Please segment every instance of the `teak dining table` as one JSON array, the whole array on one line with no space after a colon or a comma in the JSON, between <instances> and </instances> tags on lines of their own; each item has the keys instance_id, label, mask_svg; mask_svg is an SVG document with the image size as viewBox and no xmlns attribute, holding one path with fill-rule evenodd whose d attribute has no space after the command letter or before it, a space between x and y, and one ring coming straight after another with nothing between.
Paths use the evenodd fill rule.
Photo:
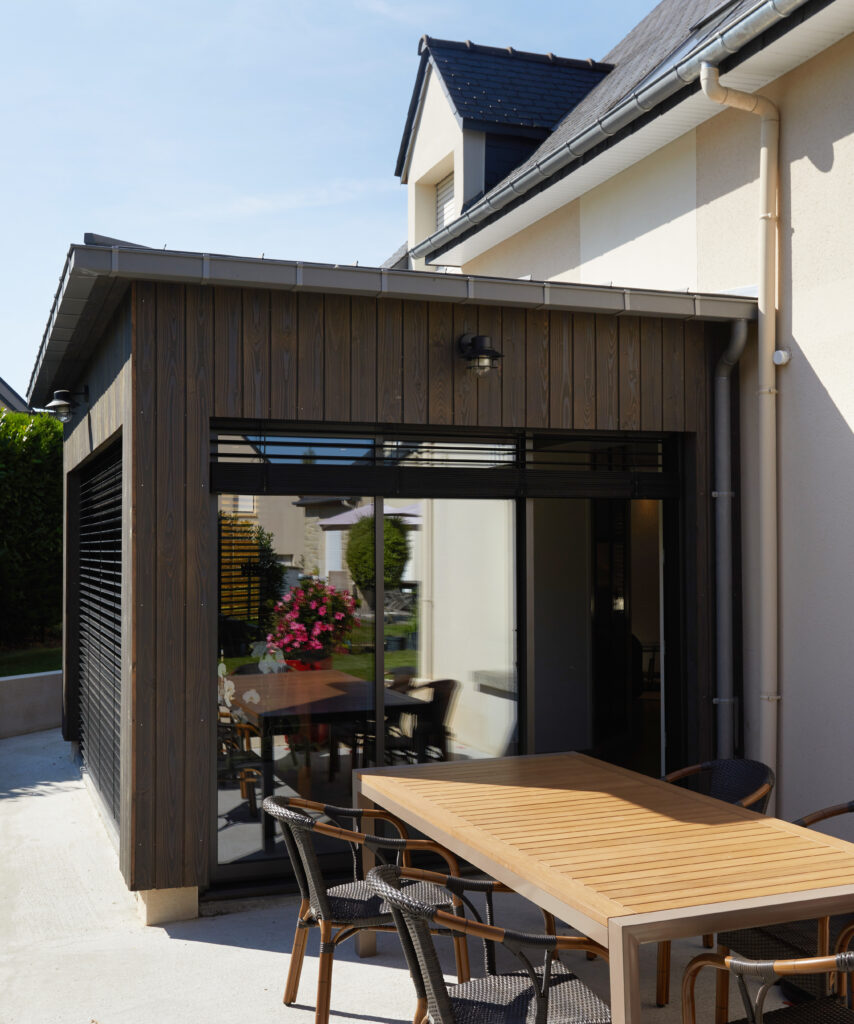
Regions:
<instances>
[{"instance_id":1,"label":"teak dining table","mask_svg":"<svg viewBox=\"0 0 854 1024\"><path fill-rule=\"evenodd\" d=\"M363 807L373 801L609 949L612 1024L639 1024L641 1017L638 972L639 943L694 936L736 927L818 917L854 909L854 844L740 808L578 753L572 752L367 769L354 773L354 797Z\"/></svg>"}]
</instances>

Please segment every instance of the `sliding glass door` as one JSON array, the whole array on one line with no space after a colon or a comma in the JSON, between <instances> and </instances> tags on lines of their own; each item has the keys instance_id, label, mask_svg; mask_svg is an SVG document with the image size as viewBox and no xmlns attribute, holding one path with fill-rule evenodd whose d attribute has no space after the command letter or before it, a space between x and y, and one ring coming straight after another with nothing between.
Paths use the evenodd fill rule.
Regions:
<instances>
[{"instance_id":1,"label":"sliding glass door","mask_svg":"<svg viewBox=\"0 0 854 1024\"><path fill-rule=\"evenodd\" d=\"M516 626L514 533L515 503L508 500L404 499L328 496L219 494L219 570L216 805L218 878L222 880L281 875L289 871L282 842L260 810L264 795L277 794L346 807L350 802L352 768L381 764L412 763L500 755L517 750Z\"/></svg>"}]
</instances>

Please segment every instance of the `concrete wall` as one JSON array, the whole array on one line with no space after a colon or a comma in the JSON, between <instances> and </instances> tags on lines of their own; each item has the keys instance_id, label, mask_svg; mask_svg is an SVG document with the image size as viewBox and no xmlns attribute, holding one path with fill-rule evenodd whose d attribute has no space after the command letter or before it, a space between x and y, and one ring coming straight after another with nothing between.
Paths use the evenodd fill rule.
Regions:
<instances>
[{"instance_id":1,"label":"concrete wall","mask_svg":"<svg viewBox=\"0 0 854 1024\"><path fill-rule=\"evenodd\" d=\"M849 305L854 286L851 240L854 234L854 37L850 37L763 89L781 108L781 160L778 346L792 350L792 363L778 372L780 555L780 759L778 812L786 818L851 797L847 773L838 769L838 751L847 749L847 727L854 705L852 694L854 575L851 565L851 511L854 506L854 376L849 365L852 335ZM724 109L712 120L578 200L578 229L571 206L538 223L462 268L463 272L523 275L536 268L544 278L566 278L570 273L587 282L720 291L757 285L758 118ZM758 707L755 636L760 587L756 578L755 427L756 358L751 345L740 366L741 466L746 752L755 752Z\"/></svg>"},{"instance_id":2,"label":"concrete wall","mask_svg":"<svg viewBox=\"0 0 854 1024\"><path fill-rule=\"evenodd\" d=\"M62 671L9 676L0 678L0 739L56 728L61 725L62 713Z\"/></svg>"}]
</instances>

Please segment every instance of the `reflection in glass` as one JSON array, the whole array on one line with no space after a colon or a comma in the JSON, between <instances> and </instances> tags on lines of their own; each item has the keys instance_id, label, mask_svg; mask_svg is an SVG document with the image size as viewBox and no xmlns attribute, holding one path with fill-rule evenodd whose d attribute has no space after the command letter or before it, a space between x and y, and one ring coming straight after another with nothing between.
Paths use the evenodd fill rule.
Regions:
<instances>
[{"instance_id":1,"label":"reflection in glass","mask_svg":"<svg viewBox=\"0 0 854 1024\"><path fill-rule=\"evenodd\" d=\"M409 520L410 542L409 560L398 587L387 590L384 617L386 673L387 681L385 762L393 763L496 756L516 752L517 696L515 664L514 507L510 501L425 499L418 503L419 515ZM418 700L409 707L390 708L388 698L390 692Z\"/></svg>"},{"instance_id":2,"label":"reflection in glass","mask_svg":"<svg viewBox=\"0 0 854 1024\"><path fill-rule=\"evenodd\" d=\"M339 805L350 803L350 768L374 763L374 646L370 623L361 623L362 600L356 597L344 562L341 531L324 529L325 524L363 507L368 515L373 508L362 499L318 498L256 495L252 516L238 510L250 507L232 495L219 496L219 566L217 778L218 863L229 864L285 856L281 842L259 808L267 794L299 796Z\"/></svg>"},{"instance_id":3,"label":"reflection in glass","mask_svg":"<svg viewBox=\"0 0 854 1024\"><path fill-rule=\"evenodd\" d=\"M387 499L383 502L382 607L377 606L374 501L360 497L255 496L254 503L235 495L220 495L217 766L218 864L232 866L286 856L280 840L259 809L265 794L291 795L345 807L351 802L351 769L377 764L378 737L385 743L382 763L393 764L493 756L515 752L517 716L515 629L514 503L501 500ZM375 712L376 647L379 632L385 673L384 709Z\"/></svg>"}]
</instances>

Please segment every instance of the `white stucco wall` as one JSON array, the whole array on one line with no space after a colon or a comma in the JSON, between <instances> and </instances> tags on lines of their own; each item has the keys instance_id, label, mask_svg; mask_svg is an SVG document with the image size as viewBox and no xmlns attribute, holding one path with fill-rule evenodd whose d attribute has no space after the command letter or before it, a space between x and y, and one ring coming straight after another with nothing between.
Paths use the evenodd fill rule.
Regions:
<instances>
[{"instance_id":1,"label":"white stucco wall","mask_svg":"<svg viewBox=\"0 0 854 1024\"><path fill-rule=\"evenodd\" d=\"M463 130L436 73L429 71L418 121L413 127L413 137L409 161L402 179L408 186L408 244L410 248L436 230L435 184L453 172L454 178L453 218L459 217L464 202L483 190L485 159L485 136L483 132ZM432 269L421 260L415 262L416 269Z\"/></svg>"},{"instance_id":2,"label":"white stucco wall","mask_svg":"<svg viewBox=\"0 0 854 1024\"><path fill-rule=\"evenodd\" d=\"M821 805L851 799L847 772L839 770L839 752L845 750L854 697L851 668L854 663L854 578L850 520L854 507L854 378L849 361L852 342L850 298L854 291L854 103L854 36L763 89L781 108L781 160L779 346L792 349L792 363L778 372L780 555L780 758L778 814L794 817ZM740 112L723 111L703 126L578 200L578 279L588 282L715 291L754 286L757 280L758 119ZM754 752L758 706L754 638L760 587L756 575L757 524L753 488L757 465L755 422L756 356L751 343L740 367L741 467L744 665L748 753ZM537 267L542 278L566 277L573 244L568 211L562 231L559 212L465 266L462 270L520 276ZM843 820L832 827L854 839L854 828Z\"/></svg>"},{"instance_id":3,"label":"white stucco wall","mask_svg":"<svg viewBox=\"0 0 854 1024\"><path fill-rule=\"evenodd\" d=\"M575 282L579 280L580 246L580 204L572 201L549 217L541 219L513 237L512 245L502 244L471 261L465 266L465 273L515 278L529 276L534 280L551 279Z\"/></svg>"},{"instance_id":4,"label":"white stucco wall","mask_svg":"<svg viewBox=\"0 0 854 1024\"><path fill-rule=\"evenodd\" d=\"M694 257L696 246L696 157L694 133L690 133L580 198L580 280L585 283L664 288L679 290L696 288L696 271Z\"/></svg>"},{"instance_id":5,"label":"white stucco wall","mask_svg":"<svg viewBox=\"0 0 854 1024\"><path fill-rule=\"evenodd\" d=\"M435 184L455 170L455 152L462 147L462 130L455 118L448 100L436 75L431 73L428 79L418 122L414 127L414 139L404 180L408 185L408 244L410 248L435 230ZM454 191L454 216L459 214L459 199ZM423 261L416 261L416 269L427 269Z\"/></svg>"}]
</instances>

